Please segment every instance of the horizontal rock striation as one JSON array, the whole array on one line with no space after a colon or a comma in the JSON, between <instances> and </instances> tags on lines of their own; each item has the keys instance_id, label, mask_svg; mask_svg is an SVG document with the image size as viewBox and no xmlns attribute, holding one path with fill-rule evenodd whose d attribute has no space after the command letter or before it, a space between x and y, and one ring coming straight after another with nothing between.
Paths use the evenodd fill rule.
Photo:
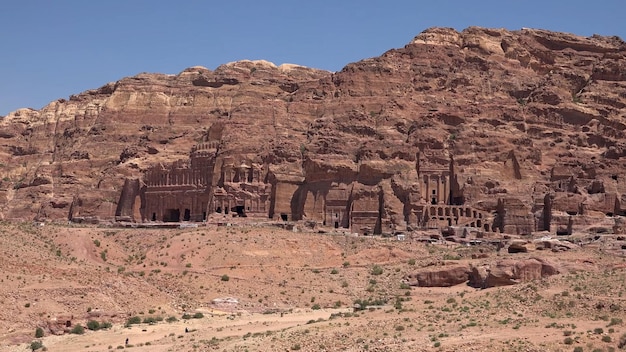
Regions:
<instances>
[{"instance_id":1,"label":"horizontal rock striation","mask_svg":"<svg viewBox=\"0 0 626 352\"><path fill-rule=\"evenodd\" d=\"M141 73L52 103L40 110L19 109L0 120L0 160L4 176L0 185L0 216L5 219L71 220L202 221L215 214L312 221L361 233L388 233L426 227L465 226L487 231L521 234L545 230L563 234L590 228L594 223L612 221L625 214L626 179L621 171L625 168L626 43L618 37L584 37L535 29L511 30L471 27L459 32L449 28L429 28L401 48L389 50L380 56L352 63L335 73L293 65L276 65L263 61L241 61L223 65L212 71L197 65L175 75Z\"/></svg>"}]
</instances>

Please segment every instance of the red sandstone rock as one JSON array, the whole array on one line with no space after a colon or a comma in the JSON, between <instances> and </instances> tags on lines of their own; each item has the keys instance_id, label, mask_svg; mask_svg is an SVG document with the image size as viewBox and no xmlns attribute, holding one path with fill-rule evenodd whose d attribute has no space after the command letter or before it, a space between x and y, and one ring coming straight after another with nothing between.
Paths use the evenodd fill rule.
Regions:
<instances>
[{"instance_id":1,"label":"red sandstone rock","mask_svg":"<svg viewBox=\"0 0 626 352\"><path fill-rule=\"evenodd\" d=\"M456 285L467 282L470 270L467 265L456 265L448 267L444 266L436 269L432 269L421 271L408 275L406 279L407 283L412 286L431 287L447 287Z\"/></svg>"},{"instance_id":2,"label":"red sandstone rock","mask_svg":"<svg viewBox=\"0 0 626 352\"><path fill-rule=\"evenodd\" d=\"M19 109L0 120L0 156L4 178L0 186L0 218L51 220L180 220L201 221L219 210L279 219L315 221L361 233L382 233L422 227L464 226L520 235L538 231L573 233L605 218L615 223L608 228L623 232L613 216L626 214L626 181L622 171L626 166L625 118L626 96L626 43L617 37L587 37L530 29L511 31L472 27L460 32L446 28L430 28L402 48L390 50L381 56L352 63L335 73L297 66L248 61L225 64L212 71L202 67L191 67L176 75L139 74L49 104L41 110Z\"/></svg>"},{"instance_id":3,"label":"red sandstone rock","mask_svg":"<svg viewBox=\"0 0 626 352\"><path fill-rule=\"evenodd\" d=\"M472 266L469 276L469 285L474 287L483 288L511 285L519 283L543 278L544 277L554 275L559 273L558 267L542 259L532 258L534 259L516 260L510 259L502 260L492 265L488 264L477 266Z\"/></svg>"}]
</instances>

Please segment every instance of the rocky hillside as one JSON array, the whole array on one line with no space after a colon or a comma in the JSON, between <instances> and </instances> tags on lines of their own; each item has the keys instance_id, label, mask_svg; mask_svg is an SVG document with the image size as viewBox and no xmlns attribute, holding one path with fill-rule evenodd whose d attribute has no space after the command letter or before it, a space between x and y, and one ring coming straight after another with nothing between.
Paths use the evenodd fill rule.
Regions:
<instances>
[{"instance_id":1,"label":"rocky hillside","mask_svg":"<svg viewBox=\"0 0 626 352\"><path fill-rule=\"evenodd\" d=\"M453 198L482 211L501 213L493 225L505 230L504 218L518 229L534 221L533 230L550 229L550 224L565 231L600 222L602 228L621 231L618 217L626 211L626 139L626 43L618 37L585 37L534 29L514 31L470 27L460 32L447 28L428 28L403 48L393 49L377 57L349 64L335 73L291 65L276 66L263 61L242 61L223 65L212 71L202 67L191 67L176 75L140 74L54 102L40 110L20 109L0 120L0 158L3 181L0 186L0 218L9 219L63 220L80 208L81 215L113 220L125 178L141 178L150 167L188 158L192 145L207 141L219 142L219 155L264 165L264 178L275 185L281 182L295 185L280 202L298 203L302 186L334 182L376 188L384 201L381 216L397 226L407 226L413 194L420 192L416 166L421 152L431 165L454 164ZM304 218L312 205L303 200L292 215L295 219Z\"/></svg>"}]
</instances>

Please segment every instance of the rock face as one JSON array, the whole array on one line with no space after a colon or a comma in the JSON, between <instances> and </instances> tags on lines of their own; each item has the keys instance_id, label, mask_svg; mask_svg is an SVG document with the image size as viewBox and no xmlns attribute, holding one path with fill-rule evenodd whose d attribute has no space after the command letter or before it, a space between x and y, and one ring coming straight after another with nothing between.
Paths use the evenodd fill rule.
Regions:
<instances>
[{"instance_id":1,"label":"rock face","mask_svg":"<svg viewBox=\"0 0 626 352\"><path fill-rule=\"evenodd\" d=\"M518 235L544 230L566 234L600 222L621 232L614 219L626 213L625 143L626 91L626 43L617 37L585 37L532 29L513 31L472 27L460 32L446 28L430 28L402 48L390 50L383 55L351 64L334 73L292 65L277 66L263 61L244 61L222 65L213 71L195 66L176 75L140 74L51 103L39 111L21 108L0 120L0 157L3 178L0 185L0 217L7 219L67 220L201 221L215 214L291 220L308 220L361 233L382 233L421 227L465 226Z\"/></svg>"},{"instance_id":2,"label":"rock face","mask_svg":"<svg viewBox=\"0 0 626 352\"><path fill-rule=\"evenodd\" d=\"M408 275L406 279L407 283L412 286L429 287L448 287L467 282L470 269L467 265L456 265L458 266L440 267L436 269L421 271Z\"/></svg>"},{"instance_id":3,"label":"rock face","mask_svg":"<svg viewBox=\"0 0 626 352\"><path fill-rule=\"evenodd\" d=\"M478 266L473 266L470 271L468 285L479 288L485 288L510 285L528 281L540 279L544 277L554 275L559 273L558 268L553 264L541 259L515 260L509 259L500 261L492 265L487 264Z\"/></svg>"},{"instance_id":4,"label":"rock face","mask_svg":"<svg viewBox=\"0 0 626 352\"><path fill-rule=\"evenodd\" d=\"M558 267L554 264L542 259L533 258L529 259L508 259L476 265L459 265L438 267L435 269L422 269L410 274L405 277L405 281L408 285L424 287L448 287L465 283L473 287L480 288L486 288L511 285L515 284L539 279L560 273Z\"/></svg>"}]
</instances>

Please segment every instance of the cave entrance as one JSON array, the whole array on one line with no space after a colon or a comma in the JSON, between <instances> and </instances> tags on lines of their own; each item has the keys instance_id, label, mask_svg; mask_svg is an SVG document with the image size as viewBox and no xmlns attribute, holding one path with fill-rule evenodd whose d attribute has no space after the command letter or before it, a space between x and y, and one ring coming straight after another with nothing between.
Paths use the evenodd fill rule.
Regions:
<instances>
[{"instance_id":1,"label":"cave entrance","mask_svg":"<svg viewBox=\"0 0 626 352\"><path fill-rule=\"evenodd\" d=\"M285 213L281 213L280 216L281 220L284 221L288 221L288 215Z\"/></svg>"},{"instance_id":2,"label":"cave entrance","mask_svg":"<svg viewBox=\"0 0 626 352\"><path fill-rule=\"evenodd\" d=\"M247 217L247 215L245 213L245 206L239 205L235 207L235 210L238 216L241 217Z\"/></svg>"},{"instance_id":3,"label":"cave entrance","mask_svg":"<svg viewBox=\"0 0 626 352\"><path fill-rule=\"evenodd\" d=\"M337 228L335 229L339 228L339 223L340 222L336 221L334 223L334 228Z\"/></svg>"},{"instance_id":4,"label":"cave entrance","mask_svg":"<svg viewBox=\"0 0 626 352\"><path fill-rule=\"evenodd\" d=\"M153 212L152 215L151 221L152 219L152 221L156 221L157 215L156 217L156 213Z\"/></svg>"},{"instance_id":5,"label":"cave entrance","mask_svg":"<svg viewBox=\"0 0 626 352\"><path fill-rule=\"evenodd\" d=\"M166 209L166 210L163 217L163 221L166 222L179 222L180 220L180 210L178 209Z\"/></svg>"},{"instance_id":6,"label":"cave entrance","mask_svg":"<svg viewBox=\"0 0 626 352\"><path fill-rule=\"evenodd\" d=\"M185 209L184 212L183 221L190 221L190 209Z\"/></svg>"}]
</instances>

